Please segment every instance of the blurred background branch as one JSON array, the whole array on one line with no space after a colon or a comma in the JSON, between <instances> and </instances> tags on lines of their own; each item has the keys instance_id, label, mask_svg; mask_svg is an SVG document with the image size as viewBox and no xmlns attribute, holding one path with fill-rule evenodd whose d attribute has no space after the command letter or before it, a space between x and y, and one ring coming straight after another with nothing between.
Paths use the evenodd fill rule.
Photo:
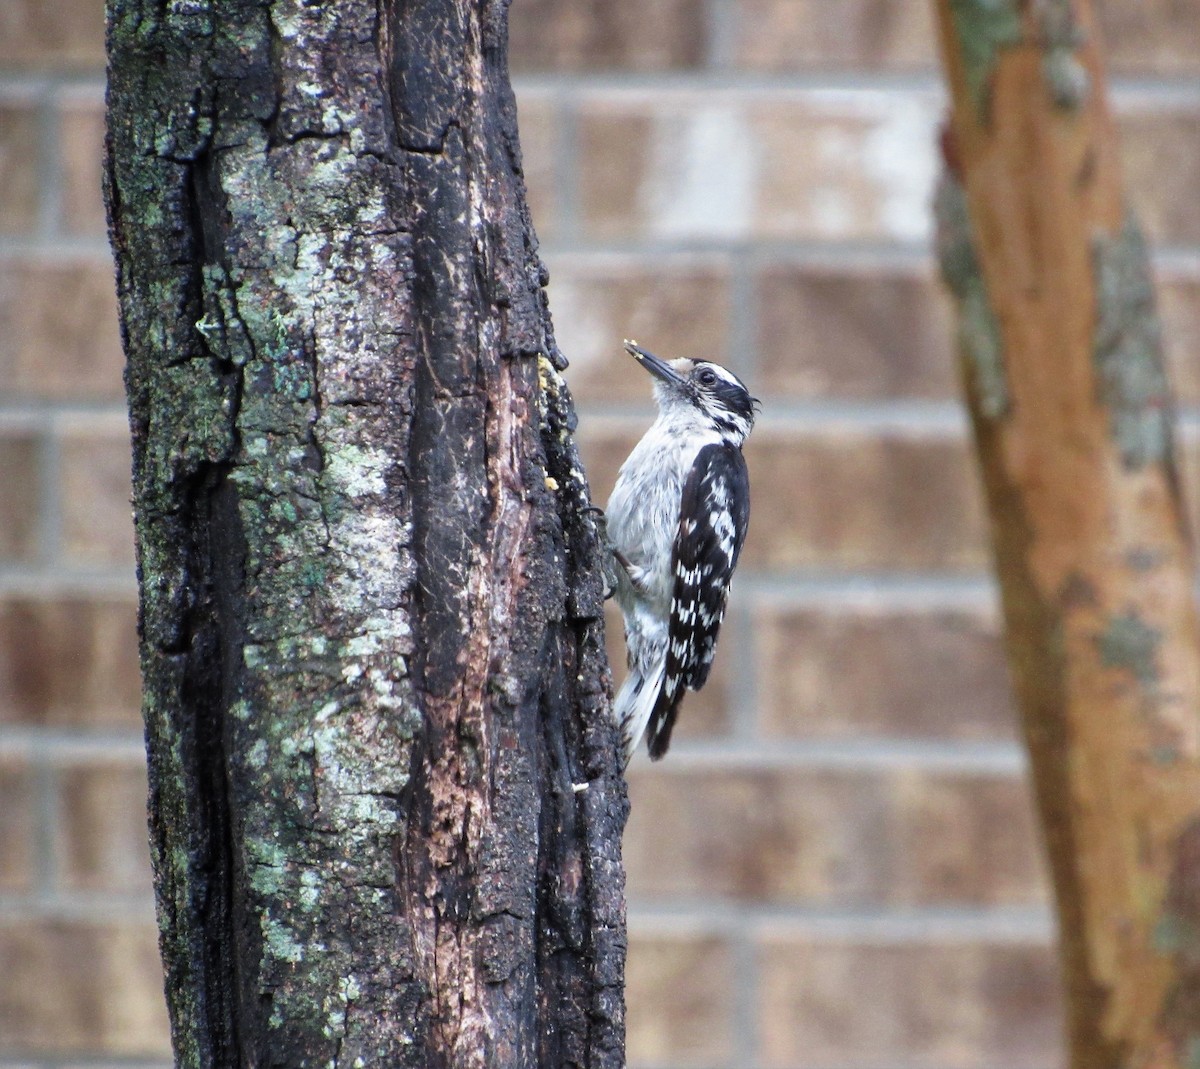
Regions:
<instances>
[{"instance_id":1,"label":"blurred background branch","mask_svg":"<svg viewBox=\"0 0 1200 1069\"><path fill-rule=\"evenodd\" d=\"M1194 1065L1200 1046L1200 655L1193 588L1195 567L1175 457L1173 418L1145 242L1123 190L1098 28L1088 0L1050 0L1040 3L942 0L937 9L953 112L943 142L946 167L937 199L938 243L944 278L957 299L959 351L989 507L1013 682L1025 729L1058 906L1072 1063L1077 1068Z\"/></svg>"}]
</instances>

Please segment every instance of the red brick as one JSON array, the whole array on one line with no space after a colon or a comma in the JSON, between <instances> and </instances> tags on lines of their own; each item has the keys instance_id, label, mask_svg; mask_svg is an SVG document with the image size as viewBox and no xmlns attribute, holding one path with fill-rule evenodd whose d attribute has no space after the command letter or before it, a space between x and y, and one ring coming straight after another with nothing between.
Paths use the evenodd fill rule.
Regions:
<instances>
[{"instance_id":1,"label":"red brick","mask_svg":"<svg viewBox=\"0 0 1200 1069\"><path fill-rule=\"evenodd\" d=\"M758 277L756 290L759 366L754 385L765 397L831 397L869 400L895 398L956 398L961 395L953 343L956 321L952 305L932 266L886 268L873 266L836 268L804 263L777 263L766 267ZM1170 378L1178 398L1189 403L1200 399L1200 365L1192 357L1200 348L1200 279L1163 268L1155 280ZM579 299L566 304L574 317L587 315Z\"/></svg>"},{"instance_id":2,"label":"red brick","mask_svg":"<svg viewBox=\"0 0 1200 1069\"><path fill-rule=\"evenodd\" d=\"M63 886L70 890L149 894L152 886L147 841L146 803L147 793L145 764L108 762L100 764L63 766L58 773L61 818L55 830L58 869Z\"/></svg>"},{"instance_id":3,"label":"red brick","mask_svg":"<svg viewBox=\"0 0 1200 1069\"><path fill-rule=\"evenodd\" d=\"M0 560L29 560L36 555L38 547L36 542L42 494L39 473L39 445L34 435L18 431L0 432L0 535Z\"/></svg>"},{"instance_id":4,"label":"red brick","mask_svg":"<svg viewBox=\"0 0 1200 1069\"><path fill-rule=\"evenodd\" d=\"M60 118L60 151L62 162L62 228L72 235L102 237L107 232L101 185L104 144L104 117L102 101L69 101L63 106Z\"/></svg>"},{"instance_id":5,"label":"red brick","mask_svg":"<svg viewBox=\"0 0 1200 1069\"><path fill-rule=\"evenodd\" d=\"M40 138L35 106L12 103L0 105L0 234L31 234L38 225L41 179L38 171Z\"/></svg>"},{"instance_id":6,"label":"red brick","mask_svg":"<svg viewBox=\"0 0 1200 1069\"><path fill-rule=\"evenodd\" d=\"M937 62L935 30L931 5L890 0L795 0L740 0L735 4L736 54L738 65L757 70L780 71L856 67L874 71L933 67Z\"/></svg>"},{"instance_id":7,"label":"red brick","mask_svg":"<svg viewBox=\"0 0 1200 1069\"><path fill-rule=\"evenodd\" d=\"M768 735L812 739L847 739L868 737L974 739L1016 739L1017 722L997 620L994 613L950 610L915 611L790 608L766 604L752 610L758 631L761 728Z\"/></svg>"},{"instance_id":8,"label":"red brick","mask_svg":"<svg viewBox=\"0 0 1200 1069\"><path fill-rule=\"evenodd\" d=\"M718 257L668 257L652 261L619 257L564 258L551 263L550 299L559 345L572 364L566 375L575 398L585 406L589 401L649 403L652 381L622 349L622 339L631 338L665 357L703 357L725 362L730 318L729 271L727 261Z\"/></svg>"},{"instance_id":9,"label":"red brick","mask_svg":"<svg viewBox=\"0 0 1200 1069\"><path fill-rule=\"evenodd\" d=\"M0 370L6 395L62 400L116 400L123 397L122 371L123 364L111 263L99 258L62 263L33 260L0 262Z\"/></svg>"},{"instance_id":10,"label":"red brick","mask_svg":"<svg viewBox=\"0 0 1200 1069\"><path fill-rule=\"evenodd\" d=\"M730 955L726 946L719 940L648 938L632 936L627 965L627 1049L630 1065L701 1065L726 1064L730 1056L733 1029Z\"/></svg>"},{"instance_id":11,"label":"red brick","mask_svg":"<svg viewBox=\"0 0 1200 1069\"><path fill-rule=\"evenodd\" d=\"M650 167L655 127L653 119L646 108L610 107L601 103L590 106L579 118L580 160L578 178L583 221L589 233L602 238L627 237L652 228L650 214L639 203L639 189Z\"/></svg>"},{"instance_id":12,"label":"red brick","mask_svg":"<svg viewBox=\"0 0 1200 1069\"><path fill-rule=\"evenodd\" d=\"M1101 26L1107 62L1115 73L1173 75L1200 73L1200 4L1195 0L1098 0L1095 9Z\"/></svg>"},{"instance_id":13,"label":"red brick","mask_svg":"<svg viewBox=\"0 0 1200 1069\"><path fill-rule=\"evenodd\" d=\"M64 436L61 449L62 462L59 487L63 520L64 553L74 562L87 565L133 566L134 557L130 500L131 490L131 459L129 442L124 434L81 431Z\"/></svg>"},{"instance_id":14,"label":"red brick","mask_svg":"<svg viewBox=\"0 0 1200 1069\"><path fill-rule=\"evenodd\" d=\"M803 264L778 264L765 269L758 283L759 352L760 366L756 387L764 397L831 397L861 399L958 397L959 388L953 344L954 320L949 301L932 269L828 268Z\"/></svg>"},{"instance_id":15,"label":"red brick","mask_svg":"<svg viewBox=\"0 0 1200 1069\"><path fill-rule=\"evenodd\" d=\"M510 60L514 71L623 69L645 71L695 67L704 61L708 34L705 0L574 0L568 4L558 0L524 0L510 8Z\"/></svg>"},{"instance_id":16,"label":"red brick","mask_svg":"<svg viewBox=\"0 0 1200 1069\"><path fill-rule=\"evenodd\" d=\"M1173 244L1200 242L1200 200L1194 194L1200 186L1200 107L1167 108L1156 101L1126 107L1118 116L1126 187L1148 237L1155 242Z\"/></svg>"},{"instance_id":17,"label":"red brick","mask_svg":"<svg viewBox=\"0 0 1200 1069\"><path fill-rule=\"evenodd\" d=\"M6 1047L32 1055L48 1057L88 1054L103 1057L169 1057L169 1040L155 925L153 921L99 924L60 922L33 922L27 919L0 923L0 1020L0 1034Z\"/></svg>"},{"instance_id":18,"label":"red brick","mask_svg":"<svg viewBox=\"0 0 1200 1069\"><path fill-rule=\"evenodd\" d=\"M1027 786L1020 777L904 771L757 768L751 771L664 770L634 763L630 769L632 812L624 843L631 899L698 895L816 908L1013 905L1044 902L1045 886Z\"/></svg>"},{"instance_id":19,"label":"red brick","mask_svg":"<svg viewBox=\"0 0 1200 1069\"><path fill-rule=\"evenodd\" d=\"M831 431L821 433L786 430L764 426L755 432L747 446L751 482L756 491L744 560L753 567L838 569L851 571L910 570L982 571L991 565L986 547L982 497L967 443L955 437L921 436L901 432Z\"/></svg>"},{"instance_id":20,"label":"red brick","mask_svg":"<svg viewBox=\"0 0 1200 1069\"><path fill-rule=\"evenodd\" d=\"M1001 1065L1014 1069L1040 1069L1063 1064L1061 1000L1053 951L1048 946L967 944L882 946L851 944L815 945L798 941L772 941L760 948L762 997L759 1004L763 1066L793 1069L871 1069L884 1065L902 1065L916 1069L971 1069Z\"/></svg>"},{"instance_id":21,"label":"red brick","mask_svg":"<svg viewBox=\"0 0 1200 1069\"><path fill-rule=\"evenodd\" d=\"M923 240L930 232L929 200L935 175L933 150L939 108L933 94L842 90L774 96L745 93L627 94L615 100L589 100L580 113L580 196L584 226L591 237L619 239L650 236L676 240L740 240L748 238L831 240Z\"/></svg>"},{"instance_id":22,"label":"red brick","mask_svg":"<svg viewBox=\"0 0 1200 1069\"><path fill-rule=\"evenodd\" d=\"M23 67L50 65L66 68L102 71L104 66L104 0L6 0L0 7L0 65Z\"/></svg>"},{"instance_id":23,"label":"red brick","mask_svg":"<svg viewBox=\"0 0 1200 1069\"><path fill-rule=\"evenodd\" d=\"M878 777L837 775L815 770L802 773L655 770L636 763L629 769L632 809L624 844L629 896L632 900L697 895L810 905L836 901L841 905L880 899L892 849L884 825L886 784Z\"/></svg>"},{"instance_id":24,"label":"red brick","mask_svg":"<svg viewBox=\"0 0 1200 1069\"><path fill-rule=\"evenodd\" d=\"M31 890L34 879L34 845L36 834L33 800L34 783L30 768L21 761L0 759L0 892L18 892Z\"/></svg>"},{"instance_id":25,"label":"red brick","mask_svg":"<svg viewBox=\"0 0 1200 1069\"><path fill-rule=\"evenodd\" d=\"M968 773L933 775L914 770L895 773L892 783L891 804L893 808L898 860L889 899L903 903L1002 906L1024 906L1048 902L1048 884L1030 784L1022 777L974 775Z\"/></svg>"},{"instance_id":26,"label":"red brick","mask_svg":"<svg viewBox=\"0 0 1200 1069\"><path fill-rule=\"evenodd\" d=\"M34 726L79 726L136 730L140 725L140 686L134 604L129 598L106 598L50 600L11 598L0 602L0 723L19 723Z\"/></svg>"},{"instance_id":27,"label":"red brick","mask_svg":"<svg viewBox=\"0 0 1200 1069\"><path fill-rule=\"evenodd\" d=\"M753 226L756 236L818 240L925 240L931 232L930 202L936 173L934 154L941 104L934 94L855 90L814 93L759 101L749 116L751 142L758 150Z\"/></svg>"}]
</instances>

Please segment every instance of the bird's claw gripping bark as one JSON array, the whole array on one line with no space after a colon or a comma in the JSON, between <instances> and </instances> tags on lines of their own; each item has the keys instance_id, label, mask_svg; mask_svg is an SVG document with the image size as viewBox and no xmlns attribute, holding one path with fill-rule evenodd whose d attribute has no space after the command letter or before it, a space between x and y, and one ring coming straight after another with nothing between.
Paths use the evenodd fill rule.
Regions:
<instances>
[{"instance_id":1,"label":"bird's claw gripping bark","mask_svg":"<svg viewBox=\"0 0 1200 1069\"><path fill-rule=\"evenodd\" d=\"M586 507L583 511L591 515L596 526L600 541L605 551L602 558L604 588L603 595L605 601L613 596L620 582L618 567L623 568L632 581L631 565L623 553L613 545L608 535L606 517L602 508L592 505Z\"/></svg>"}]
</instances>

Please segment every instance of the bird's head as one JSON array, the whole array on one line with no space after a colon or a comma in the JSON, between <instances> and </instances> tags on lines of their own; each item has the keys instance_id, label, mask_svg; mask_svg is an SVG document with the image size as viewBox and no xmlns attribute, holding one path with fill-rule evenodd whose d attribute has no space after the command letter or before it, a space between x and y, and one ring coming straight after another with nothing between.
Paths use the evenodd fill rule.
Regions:
<instances>
[{"instance_id":1,"label":"bird's head","mask_svg":"<svg viewBox=\"0 0 1200 1069\"><path fill-rule=\"evenodd\" d=\"M721 365L708 361L680 358L668 362L643 349L636 342L625 340L625 348L654 378L654 395L661 413L668 415L682 415L708 423L725 440L740 446L752 429L759 404L736 375Z\"/></svg>"}]
</instances>

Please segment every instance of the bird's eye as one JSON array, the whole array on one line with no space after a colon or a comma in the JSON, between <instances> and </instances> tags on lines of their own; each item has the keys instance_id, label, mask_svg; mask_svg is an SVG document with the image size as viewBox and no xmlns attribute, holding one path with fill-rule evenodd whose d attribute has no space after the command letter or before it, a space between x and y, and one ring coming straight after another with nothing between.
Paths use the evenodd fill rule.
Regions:
<instances>
[{"instance_id":1,"label":"bird's eye","mask_svg":"<svg viewBox=\"0 0 1200 1069\"><path fill-rule=\"evenodd\" d=\"M700 372L698 376L698 381L705 386L711 386L715 384L717 380L716 373L709 369L705 369Z\"/></svg>"}]
</instances>

